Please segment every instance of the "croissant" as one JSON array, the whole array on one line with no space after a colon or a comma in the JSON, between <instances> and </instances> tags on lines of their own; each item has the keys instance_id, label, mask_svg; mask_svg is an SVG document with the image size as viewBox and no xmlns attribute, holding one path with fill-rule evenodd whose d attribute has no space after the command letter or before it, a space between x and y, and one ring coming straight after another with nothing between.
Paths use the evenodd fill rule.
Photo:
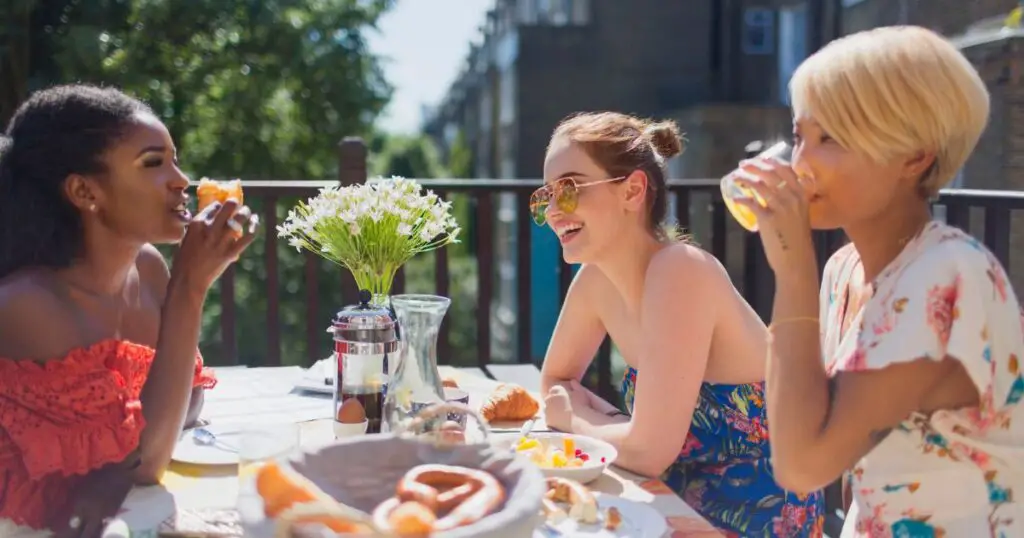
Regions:
<instances>
[{"instance_id":1,"label":"croissant","mask_svg":"<svg viewBox=\"0 0 1024 538\"><path fill-rule=\"evenodd\" d=\"M483 418L488 422L499 421L514 421L531 419L540 411L540 405L523 387L513 384L501 384L490 395L487 400L481 407L480 411Z\"/></svg>"}]
</instances>

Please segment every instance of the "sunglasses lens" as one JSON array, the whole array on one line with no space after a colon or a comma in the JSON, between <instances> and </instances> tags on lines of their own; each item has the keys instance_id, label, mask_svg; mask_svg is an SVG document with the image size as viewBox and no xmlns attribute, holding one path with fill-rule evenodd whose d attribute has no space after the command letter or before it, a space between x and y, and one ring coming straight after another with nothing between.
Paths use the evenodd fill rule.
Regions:
<instances>
[{"instance_id":1,"label":"sunglasses lens","mask_svg":"<svg viewBox=\"0 0 1024 538\"><path fill-rule=\"evenodd\" d=\"M529 203L530 212L533 219L537 225L543 225L546 220L546 211L549 204L549 200L550 194L546 188L542 188L532 194Z\"/></svg>"},{"instance_id":2,"label":"sunglasses lens","mask_svg":"<svg viewBox=\"0 0 1024 538\"><path fill-rule=\"evenodd\" d=\"M545 224L546 220L546 215L547 203L536 205L531 207L531 212L533 219L537 225L541 225Z\"/></svg>"},{"instance_id":3,"label":"sunglasses lens","mask_svg":"<svg viewBox=\"0 0 1024 538\"><path fill-rule=\"evenodd\" d=\"M575 211L578 206L578 191L576 182L571 178L566 178L558 182L556 198L555 202L560 210L565 213L571 213Z\"/></svg>"},{"instance_id":4,"label":"sunglasses lens","mask_svg":"<svg viewBox=\"0 0 1024 538\"><path fill-rule=\"evenodd\" d=\"M546 212L552 201L561 212L568 213L574 212L578 205L578 192L576 182L571 178L564 178L554 183L539 189L532 194L530 200L530 213L537 225L543 225L546 221Z\"/></svg>"}]
</instances>

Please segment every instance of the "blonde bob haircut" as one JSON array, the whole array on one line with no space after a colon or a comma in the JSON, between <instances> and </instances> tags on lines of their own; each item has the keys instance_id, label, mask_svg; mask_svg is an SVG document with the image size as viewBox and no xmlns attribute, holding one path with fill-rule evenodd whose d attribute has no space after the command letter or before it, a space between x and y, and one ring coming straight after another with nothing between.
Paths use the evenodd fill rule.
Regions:
<instances>
[{"instance_id":1,"label":"blonde bob haircut","mask_svg":"<svg viewBox=\"0 0 1024 538\"><path fill-rule=\"evenodd\" d=\"M989 94L976 69L953 44L928 29L911 26L892 26L860 32L832 41L801 64L789 83L794 118L812 118L843 147L862 154L879 163L923 153L935 154L935 162L919 180L921 196L932 198L957 175L974 149L988 121L990 106Z\"/></svg>"}]
</instances>

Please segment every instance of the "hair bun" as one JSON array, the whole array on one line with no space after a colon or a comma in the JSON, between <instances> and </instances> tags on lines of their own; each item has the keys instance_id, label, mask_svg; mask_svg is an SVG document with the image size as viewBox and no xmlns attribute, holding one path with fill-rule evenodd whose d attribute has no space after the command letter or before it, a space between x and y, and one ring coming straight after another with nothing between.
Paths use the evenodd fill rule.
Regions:
<instances>
[{"instance_id":1,"label":"hair bun","mask_svg":"<svg viewBox=\"0 0 1024 538\"><path fill-rule=\"evenodd\" d=\"M677 124L671 120L665 120L658 122L649 124L644 130L645 136L649 138L656 152L662 157L666 159L673 157L679 154L683 151L684 147L683 141Z\"/></svg>"}]
</instances>

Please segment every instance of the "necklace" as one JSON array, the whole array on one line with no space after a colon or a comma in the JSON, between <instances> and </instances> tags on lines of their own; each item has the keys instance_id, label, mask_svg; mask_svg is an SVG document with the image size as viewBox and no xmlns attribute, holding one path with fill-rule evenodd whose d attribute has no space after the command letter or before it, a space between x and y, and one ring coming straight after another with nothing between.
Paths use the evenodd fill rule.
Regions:
<instances>
[{"instance_id":1,"label":"necklace","mask_svg":"<svg viewBox=\"0 0 1024 538\"><path fill-rule=\"evenodd\" d=\"M898 240L898 244L901 246L905 246L908 243L914 238L918 236L928 225L930 221L926 221L916 228L915 231L909 234Z\"/></svg>"}]
</instances>

